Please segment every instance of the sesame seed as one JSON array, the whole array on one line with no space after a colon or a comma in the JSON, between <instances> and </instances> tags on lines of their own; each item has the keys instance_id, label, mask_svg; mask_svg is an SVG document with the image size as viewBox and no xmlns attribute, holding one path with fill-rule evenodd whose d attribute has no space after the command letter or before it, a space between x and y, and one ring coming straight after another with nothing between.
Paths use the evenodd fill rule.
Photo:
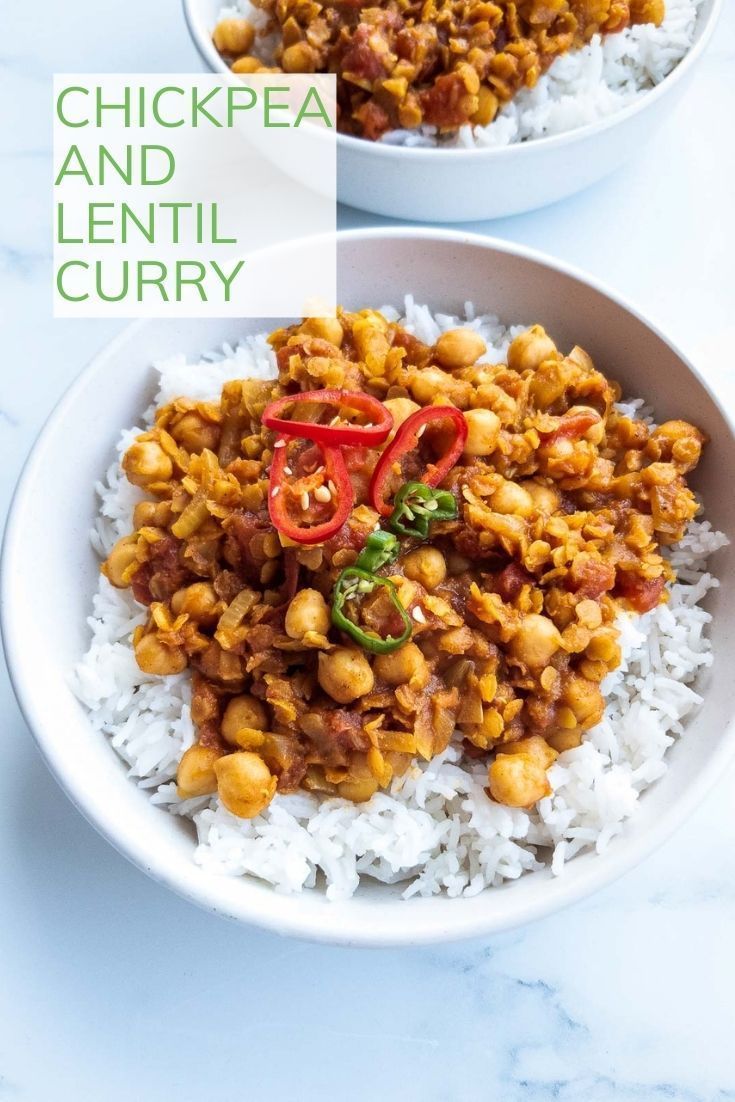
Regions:
<instances>
[{"instance_id":1,"label":"sesame seed","mask_svg":"<svg viewBox=\"0 0 735 1102\"><path fill-rule=\"evenodd\" d=\"M292 476L293 472L291 468L287 466L288 467L284 467L284 473L288 476Z\"/></svg>"},{"instance_id":2,"label":"sesame seed","mask_svg":"<svg viewBox=\"0 0 735 1102\"><path fill-rule=\"evenodd\" d=\"M420 438L424 433L426 429L426 423L419 428L419 429L417 433L417 438Z\"/></svg>"},{"instance_id":3,"label":"sesame seed","mask_svg":"<svg viewBox=\"0 0 735 1102\"><path fill-rule=\"evenodd\" d=\"M300 500L301 508L304 512L309 508L310 500L308 492L303 491Z\"/></svg>"},{"instance_id":4,"label":"sesame seed","mask_svg":"<svg viewBox=\"0 0 735 1102\"><path fill-rule=\"evenodd\" d=\"M315 499L320 502L325 503L331 501L331 492L327 486L320 486L315 489L314 494Z\"/></svg>"},{"instance_id":5,"label":"sesame seed","mask_svg":"<svg viewBox=\"0 0 735 1102\"><path fill-rule=\"evenodd\" d=\"M281 488L277 486L272 490L271 494L272 498L275 498L278 494Z\"/></svg>"},{"instance_id":6,"label":"sesame seed","mask_svg":"<svg viewBox=\"0 0 735 1102\"><path fill-rule=\"evenodd\" d=\"M282 439L278 439L274 444L274 448L278 448L285 447L286 445L286 440Z\"/></svg>"},{"instance_id":7,"label":"sesame seed","mask_svg":"<svg viewBox=\"0 0 735 1102\"><path fill-rule=\"evenodd\" d=\"M421 606L416 606L412 611L412 615L415 621L419 623L426 624L426 619L425 615Z\"/></svg>"}]
</instances>

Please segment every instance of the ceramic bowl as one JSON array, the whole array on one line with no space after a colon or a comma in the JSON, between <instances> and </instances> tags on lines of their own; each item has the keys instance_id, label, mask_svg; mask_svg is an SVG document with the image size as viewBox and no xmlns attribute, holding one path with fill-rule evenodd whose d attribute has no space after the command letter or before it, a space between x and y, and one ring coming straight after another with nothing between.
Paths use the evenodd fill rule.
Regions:
<instances>
[{"instance_id":1,"label":"ceramic bowl","mask_svg":"<svg viewBox=\"0 0 735 1102\"><path fill-rule=\"evenodd\" d=\"M561 134L494 149L425 149L399 147L338 135L338 193L340 201L360 209L405 220L451 222L499 218L542 207L573 194L610 174L638 149L642 149L682 96L713 32L724 0L703 0L699 10L695 43L682 61L662 83L624 109L597 122ZM182 0L189 31L206 68L223 74L229 71L213 45L211 37L223 0Z\"/></svg>"},{"instance_id":2,"label":"ceramic bowl","mask_svg":"<svg viewBox=\"0 0 735 1102\"><path fill-rule=\"evenodd\" d=\"M7 528L2 569L2 625L10 672L22 710L51 770L82 813L121 852L152 877L217 914L287 934L354 945L407 945L485 935L543 916L598 889L635 864L675 829L722 773L735 744L732 722L735 700L728 677L705 675L699 686L705 700L690 721L685 737L671 749L666 776L645 792L627 829L602 855L584 854L570 862L561 878L542 871L471 898L400 898L400 888L369 884L348 901L329 903L319 890L288 897L253 879L220 877L203 871L194 862L192 825L155 807L134 783L104 737L93 732L69 685L69 673L88 645L87 619L100 567L87 539L96 507L93 485L110 464L121 428L135 424L155 392L151 361L182 350L191 356L275 323L258 321L178 320L136 322L88 365L54 411L29 457L17 490ZM350 308L401 301L406 290L434 308L457 313L467 299L509 321L542 322L563 349L578 343L590 353L600 369L652 403L661 420L683 414L706 431L711 441L693 482L706 499L708 516L716 527L735 534L735 498L728 482L735 465L734 430L702 377L662 333L620 298L564 265L514 245L458 233L398 228L347 232L339 237L340 298ZM729 671L735 659L735 547L719 551L713 567L723 583L709 598L716 671Z\"/></svg>"}]
</instances>

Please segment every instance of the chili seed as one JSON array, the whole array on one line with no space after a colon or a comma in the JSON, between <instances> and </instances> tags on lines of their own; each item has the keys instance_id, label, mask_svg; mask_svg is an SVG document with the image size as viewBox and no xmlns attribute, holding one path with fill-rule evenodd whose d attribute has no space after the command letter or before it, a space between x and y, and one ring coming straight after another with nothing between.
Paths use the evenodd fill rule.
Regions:
<instances>
[{"instance_id":1,"label":"chili seed","mask_svg":"<svg viewBox=\"0 0 735 1102\"><path fill-rule=\"evenodd\" d=\"M412 615L415 621L419 623L426 623L426 618L423 610L420 606L416 606L412 611Z\"/></svg>"},{"instance_id":2,"label":"chili seed","mask_svg":"<svg viewBox=\"0 0 735 1102\"><path fill-rule=\"evenodd\" d=\"M320 502L325 503L330 501L332 496L328 486L320 486L315 489L314 494L315 499Z\"/></svg>"}]
</instances>

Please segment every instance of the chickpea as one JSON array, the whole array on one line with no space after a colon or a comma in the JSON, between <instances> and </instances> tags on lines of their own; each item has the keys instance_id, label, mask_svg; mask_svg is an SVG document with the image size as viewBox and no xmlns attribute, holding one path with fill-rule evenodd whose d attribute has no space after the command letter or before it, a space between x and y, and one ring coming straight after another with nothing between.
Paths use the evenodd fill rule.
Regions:
<instances>
[{"instance_id":1,"label":"chickpea","mask_svg":"<svg viewBox=\"0 0 735 1102\"><path fill-rule=\"evenodd\" d=\"M557 753L562 753L568 750L576 748L581 745L582 739L582 731L578 729L572 730L560 730L552 734L547 736L548 742Z\"/></svg>"},{"instance_id":2,"label":"chickpea","mask_svg":"<svg viewBox=\"0 0 735 1102\"><path fill-rule=\"evenodd\" d=\"M465 446L465 454L469 456L488 456L495 450L501 427L500 419L493 411L479 408L469 410L464 414L468 430L468 434Z\"/></svg>"},{"instance_id":3,"label":"chickpea","mask_svg":"<svg viewBox=\"0 0 735 1102\"><path fill-rule=\"evenodd\" d=\"M241 18L228 18L220 21L215 28L213 35L213 42L219 53L234 56L247 54L252 47L255 37L255 28L248 20Z\"/></svg>"},{"instance_id":4,"label":"chickpea","mask_svg":"<svg viewBox=\"0 0 735 1102\"><path fill-rule=\"evenodd\" d=\"M127 569L137 560L137 536L132 535L123 537L115 544L102 567L102 571L113 586L117 588L126 588L129 582L123 579Z\"/></svg>"},{"instance_id":5,"label":"chickpea","mask_svg":"<svg viewBox=\"0 0 735 1102\"><path fill-rule=\"evenodd\" d=\"M133 484L144 488L151 483L165 481L171 478L173 471L173 465L169 456L165 453L160 444L153 440L138 441L132 444L123 457L122 465L128 479Z\"/></svg>"},{"instance_id":6,"label":"chickpea","mask_svg":"<svg viewBox=\"0 0 735 1102\"><path fill-rule=\"evenodd\" d=\"M383 404L392 413L394 429L399 427L415 412L422 407L408 397L399 397L386 400Z\"/></svg>"},{"instance_id":7,"label":"chickpea","mask_svg":"<svg viewBox=\"0 0 735 1102\"><path fill-rule=\"evenodd\" d=\"M297 42L284 49L281 60L281 65L285 73L311 73L315 71L317 59L314 49L306 42Z\"/></svg>"},{"instance_id":8,"label":"chickpea","mask_svg":"<svg viewBox=\"0 0 735 1102\"><path fill-rule=\"evenodd\" d=\"M187 666L187 656L183 649L177 646L168 646L161 642L155 633L149 633L141 637L135 647L135 656L139 667L144 673L160 676L170 675L182 672Z\"/></svg>"},{"instance_id":9,"label":"chickpea","mask_svg":"<svg viewBox=\"0 0 735 1102\"><path fill-rule=\"evenodd\" d=\"M322 318L314 317L305 320L300 327L302 332L327 341L337 347L341 347L344 337L344 330L340 321L336 318L326 317Z\"/></svg>"},{"instance_id":10,"label":"chickpea","mask_svg":"<svg viewBox=\"0 0 735 1102\"><path fill-rule=\"evenodd\" d=\"M314 632L324 636L328 632L330 623L330 613L324 598L320 592L314 589L304 589L295 594L290 603L285 618L285 631L289 637L296 640L301 639L309 632Z\"/></svg>"},{"instance_id":11,"label":"chickpea","mask_svg":"<svg viewBox=\"0 0 735 1102\"><path fill-rule=\"evenodd\" d=\"M217 780L214 768L215 763L221 755L221 751L211 747L206 747L197 742L185 751L179 762L177 772L177 794L182 799L188 799L213 793L217 791Z\"/></svg>"},{"instance_id":12,"label":"chickpea","mask_svg":"<svg viewBox=\"0 0 735 1102\"><path fill-rule=\"evenodd\" d=\"M540 799L551 794L551 790L545 769L539 760L526 754L512 754L498 753L488 769L488 783L492 798L498 803L513 807L527 808L533 806Z\"/></svg>"},{"instance_id":13,"label":"chickpea","mask_svg":"<svg viewBox=\"0 0 735 1102\"><path fill-rule=\"evenodd\" d=\"M542 484L534 480L530 480L522 483L523 487L530 495L532 499L536 510L547 515L551 515L558 509L560 502L559 494L551 487Z\"/></svg>"},{"instance_id":14,"label":"chickpea","mask_svg":"<svg viewBox=\"0 0 735 1102\"><path fill-rule=\"evenodd\" d=\"M166 501L157 502L153 501L142 501L135 506L133 517L133 524L136 529L148 526L153 527L166 527L171 518L171 507L170 502Z\"/></svg>"},{"instance_id":15,"label":"chickpea","mask_svg":"<svg viewBox=\"0 0 735 1102\"><path fill-rule=\"evenodd\" d=\"M195 622L203 626L213 626L217 621L219 613L219 600L211 583L207 582L198 582L176 591L171 598L171 605L173 612L177 615L185 613Z\"/></svg>"},{"instance_id":16,"label":"chickpea","mask_svg":"<svg viewBox=\"0 0 735 1102\"><path fill-rule=\"evenodd\" d=\"M686 473L693 469L699 461L704 441L701 432L689 423L681 420L673 420L664 423L656 428L652 434L648 450L653 457L673 462L679 471Z\"/></svg>"},{"instance_id":17,"label":"chickpea","mask_svg":"<svg viewBox=\"0 0 735 1102\"><path fill-rule=\"evenodd\" d=\"M519 739L503 745L500 751L504 754L524 754L538 762L545 770L555 761L558 755L554 749L550 747L546 739L538 735L534 735Z\"/></svg>"},{"instance_id":18,"label":"chickpea","mask_svg":"<svg viewBox=\"0 0 735 1102\"><path fill-rule=\"evenodd\" d=\"M330 653L319 653L318 678L319 684L326 693L339 703L349 703L370 692L374 685L374 675L366 656L359 650L349 647L336 647Z\"/></svg>"},{"instance_id":19,"label":"chickpea","mask_svg":"<svg viewBox=\"0 0 735 1102\"><path fill-rule=\"evenodd\" d=\"M664 0L643 0L643 3L635 8L636 14L640 11L645 17L646 22L650 22L657 27L661 25L665 16L666 10Z\"/></svg>"},{"instance_id":20,"label":"chickpea","mask_svg":"<svg viewBox=\"0 0 735 1102\"><path fill-rule=\"evenodd\" d=\"M251 56L242 56L234 61L231 66L231 71L236 74L251 74L260 71L262 63L258 58Z\"/></svg>"},{"instance_id":21,"label":"chickpea","mask_svg":"<svg viewBox=\"0 0 735 1102\"><path fill-rule=\"evenodd\" d=\"M522 485L506 480L500 486L492 496L490 503L492 508L497 512L526 518L531 516L534 510L534 502L532 496Z\"/></svg>"},{"instance_id":22,"label":"chickpea","mask_svg":"<svg viewBox=\"0 0 735 1102\"><path fill-rule=\"evenodd\" d=\"M355 803L366 802L374 795L379 786L379 781L374 777L370 776L344 780L338 786L338 795Z\"/></svg>"},{"instance_id":23,"label":"chickpea","mask_svg":"<svg viewBox=\"0 0 735 1102\"><path fill-rule=\"evenodd\" d=\"M189 411L183 415L171 429L171 434L178 443L191 453L200 453L205 449L216 450L219 444L220 434L220 429L219 425L203 417L194 411Z\"/></svg>"},{"instance_id":24,"label":"chickpea","mask_svg":"<svg viewBox=\"0 0 735 1102\"><path fill-rule=\"evenodd\" d=\"M438 399L455 405L459 408L464 409L469 405L473 392L472 385L460 379L456 379L438 367L427 366L412 376L409 385L413 398L422 405L430 405Z\"/></svg>"},{"instance_id":25,"label":"chickpea","mask_svg":"<svg viewBox=\"0 0 735 1102\"><path fill-rule=\"evenodd\" d=\"M217 682L233 691L239 691L242 687L245 670L245 660L234 652L224 650L216 640L212 640L205 649L199 654L198 663L201 674L209 680Z\"/></svg>"},{"instance_id":26,"label":"chickpea","mask_svg":"<svg viewBox=\"0 0 735 1102\"><path fill-rule=\"evenodd\" d=\"M570 708L581 728L586 730L597 724L602 718L604 711L604 699L597 683L590 681L583 677L573 676L564 685L561 697L561 702Z\"/></svg>"},{"instance_id":27,"label":"chickpea","mask_svg":"<svg viewBox=\"0 0 735 1102\"><path fill-rule=\"evenodd\" d=\"M250 694L243 694L230 699L225 709L221 725L221 734L226 741L234 745L238 745L237 735L239 731L245 728L252 730L267 730L268 720L266 709L262 702Z\"/></svg>"},{"instance_id":28,"label":"chickpea","mask_svg":"<svg viewBox=\"0 0 735 1102\"><path fill-rule=\"evenodd\" d=\"M510 650L515 658L532 668L541 668L548 665L554 655L561 647L561 636L554 624L548 617L539 614L531 613L524 617L518 630L510 643Z\"/></svg>"},{"instance_id":29,"label":"chickpea","mask_svg":"<svg viewBox=\"0 0 735 1102\"><path fill-rule=\"evenodd\" d=\"M254 818L266 808L273 798L277 785L277 780L259 755L246 751L239 751L219 758L214 764L218 793L221 801L231 813L241 818Z\"/></svg>"},{"instance_id":30,"label":"chickpea","mask_svg":"<svg viewBox=\"0 0 735 1102\"><path fill-rule=\"evenodd\" d=\"M408 642L393 653L376 656L374 663L374 672L377 677L392 686L406 684L414 678L421 679L428 676L428 669L424 656L418 646L412 642Z\"/></svg>"},{"instance_id":31,"label":"chickpea","mask_svg":"<svg viewBox=\"0 0 735 1102\"><path fill-rule=\"evenodd\" d=\"M447 574L447 565L443 555L438 548L431 546L422 546L408 553L402 560L402 564L405 575L411 580L420 583L426 590L432 590L439 586L445 579Z\"/></svg>"},{"instance_id":32,"label":"chickpea","mask_svg":"<svg viewBox=\"0 0 735 1102\"><path fill-rule=\"evenodd\" d=\"M472 366L487 349L486 343L476 331L468 328L460 328L442 333L435 345L436 357L441 366L448 369L457 369Z\"/></svg>"},{"instance_id":33,"label":"chickpea","mask_svg":"<svg viewBox=\"0 0 735 1102\"><path fill-rule=\"evenodd\" d=\"M535 325L517 336L511 343L508 350L508 366L513 370L519 372L537 369L544 360L554 357L557 353L556 345L541 325Z\"/></svg>"}]
</instances>

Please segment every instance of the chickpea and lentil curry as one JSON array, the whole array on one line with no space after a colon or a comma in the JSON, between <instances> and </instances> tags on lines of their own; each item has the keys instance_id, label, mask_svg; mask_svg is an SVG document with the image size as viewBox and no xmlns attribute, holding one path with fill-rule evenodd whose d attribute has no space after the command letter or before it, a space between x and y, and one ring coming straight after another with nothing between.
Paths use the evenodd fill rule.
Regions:
<instances>
[{"instance_id":1,"label":"chickpea and lentil curry","mask_svg":"<svg viewBox=\"0 0 735 1102\"><path fill-rule=\"evenodd\" d=\"M268 17L260 35L248 19L228 17L218 22L213 35L214 45L235 73L273 72L302 73L324 72L337 74L338 126L343 132L376 141L389 130L434 126L441 135L450 133L467 124L486 126L492 122L500 108L524 88L533 88L557 57L587 44L595 36L616 33L633 24L651 23L659 27L665 15L664 0L426 0L387 0L369 7L353 0L254 0L254 5ZM278 43L266 58L258 39Z\"/></svg>"},{"instance_id":2,"label":"chickpea and lentil curry","mask_svg":"<svg viewBox=\"0 0 735 1102\"><path fill-rule=\"evenodd\" d=\"M176 782L182 799L218 792L224 806L244 819L261 813L277 792L305 789L361 802L458 737L467 756L488 762L488 798L511 806L528 807L551 791L546 771L561 751L575 747L603 715L602 679L621 662L615 619L623 609L642 613L665 601L673 572L661 549L679 540L698 507L685 477L699 462L704 434L683 420L653 427L615 407L621 393L577 346L564 356L538 324L513 339L506 364L486 363L484 340L469 327L447 331L431 347L373 310L311 320L271 333L278 379L227 382L217 403L178 399L158 409L153 428L139 436L122 459L126 477L148 495L134 510L135 531L118 542L101 568L113 586L130 589L150 615L134 637L135 657L144 673L163 676L192 669L192 713L199 739L180 760Z\"/></svg>"}]
</instances>

